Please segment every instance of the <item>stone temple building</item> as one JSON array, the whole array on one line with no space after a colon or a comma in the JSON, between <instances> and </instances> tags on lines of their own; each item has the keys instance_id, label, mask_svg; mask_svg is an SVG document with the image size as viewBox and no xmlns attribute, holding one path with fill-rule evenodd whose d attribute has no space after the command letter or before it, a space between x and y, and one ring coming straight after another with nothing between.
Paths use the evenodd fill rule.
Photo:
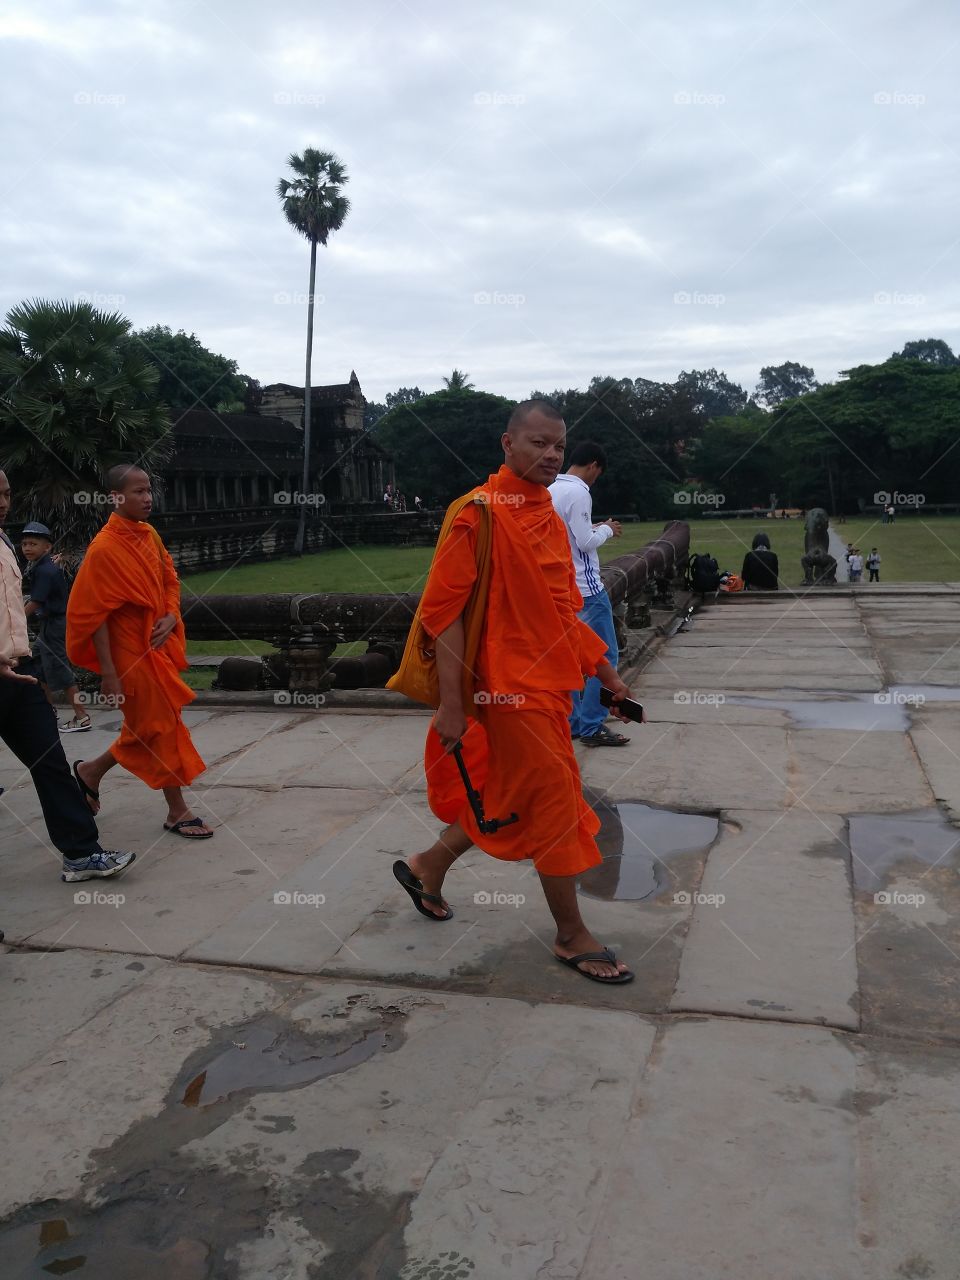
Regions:
<instances>
[{"instance_id":1,"label":"stone temple building","mask_svg":"<svg viewBox=\"0 0 960 1280\"><path fill-rule=\"evenodd\" d=\"M382 494L395 480L392 459L363 429L364 399L355 371L347 383L312 387L310 483L305 497L301 495L304 388L281 383L259 388L242 413L216 413L193 408L173 422L174 450L159 470L154 520L181 569L214 567L291 552L301 503L307 507L307 548L363 541L388 541L385 530L370 526L364 517L384 517Z\"/></svg>"}]
</instances>

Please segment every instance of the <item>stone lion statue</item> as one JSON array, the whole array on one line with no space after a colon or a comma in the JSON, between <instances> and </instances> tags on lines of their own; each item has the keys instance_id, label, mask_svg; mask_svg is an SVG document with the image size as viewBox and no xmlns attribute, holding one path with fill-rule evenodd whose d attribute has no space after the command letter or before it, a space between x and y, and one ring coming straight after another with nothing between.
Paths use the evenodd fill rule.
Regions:
<instances>
[{"instance_id":1,"label":"stone lion statue","mask_svg":"<svg viewBox=\"0 0 960 1280\"><path fill-rule=\"evenodd\" d=\"M800 558L804 571L803 585L836 585L837 561L829 552L828 514L824 508L812 508L807 512L806 519L804 545L804 555Z\"/></svg>"}]
</instances>

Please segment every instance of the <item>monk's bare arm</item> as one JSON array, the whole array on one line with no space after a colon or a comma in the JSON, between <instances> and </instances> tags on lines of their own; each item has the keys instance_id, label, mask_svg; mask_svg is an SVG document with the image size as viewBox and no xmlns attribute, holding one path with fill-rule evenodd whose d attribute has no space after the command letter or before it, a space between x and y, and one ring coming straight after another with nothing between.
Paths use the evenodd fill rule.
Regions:
<instances>
[{"instance_id":1,"label":"monk's bare arm","mask_svg":"<svg viewBox=\"0 0 960 1280\"><path fill-rule=\"evenodd\" d=\"M108 700L115 700L122 695L122 685L115 668L111 650L107 623L103 623L93 633L92 640L100 668L101 676L101 694Z\"/></svg>"},{"instance_id":2,"label":"monk's bare arm","mask_svg":"<svg viewBox=\"0 0 960 1280\"><path fill-rule=\"evenodd\" d=\"M436 657L440 699L440 705L434 718L433 725L445 749L449 752L466 731L467 725L463 705L463 663L465 643L463 618L462 614L443 632L436 638Z\"/></svg>"}]
</instances>

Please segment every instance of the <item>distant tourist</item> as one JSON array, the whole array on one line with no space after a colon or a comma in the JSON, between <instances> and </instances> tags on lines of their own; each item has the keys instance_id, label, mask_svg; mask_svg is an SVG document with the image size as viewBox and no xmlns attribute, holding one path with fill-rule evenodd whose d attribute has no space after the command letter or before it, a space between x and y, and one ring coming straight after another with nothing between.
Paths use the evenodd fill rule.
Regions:
<instances>
[{"instance_id":1,"label":"distant tourist","mask_svg":"<svg viewBox=\"0 0 960 1280\"><path fill-rule=\"evenodd\" d=\"M583 599L583 607L576 616L607 643L606 659L614 669L617 665L619 654L611 604L600 576L598 548L612 538L621 536L622 530L619 522L611 519L598 524L593 524L591 489L606 468L606 455L602 447L593 442L584 441L577 444L570 453L567 473L559 475L549 489L554 508L564 523L570 544L578 588ZM601 681L594 676L586 680L582 690L572 693L573 705L570 720L572 737L581 739L586 747L618 747L628 745L630 738L606 728L607 711L600 703Z\"/></svg>"},{"instance_id":2,"label":"distant tourist","mask_svg":"<svg viewBox=\"0 0 960 1280\"><path fill-rule=\"evenodd\" d=\"M779 567L777 555L771 550L769 536L764 533L758 533L753 538L751 550L745 555L742 566L741 577L747 590L779 590Z\"/></svg>"},{"instance_id":3,"label":"distant tourist","mask_svg":"<svg viewBox=\"0 0 960 1280\"><path fill-rule=\"evenodd\" d=\"M383 496L383 500L385 505L388 510L392 510L394 503L392 488L388 483Z\"/></svg>"},{"instance_id":4,"label":"distant tourist","mask_svg":"<svg viewBox=\"0 0 960 1280\"><path fill-rule=\"evenodd\" d=\"M24 584L29 596L25 609L26 616L39 623L39 633L34 649L42 669L42 682L49 702L54 693L65 691L73 711L73 717L58 726L61 733L90 731L91 719L81 700L74 672L66 657L66 620L68 585L61 569L51 556L53 538L50 529L42 523L32 521L22 530L21 549L30 567Z\"/></svg>"},{"instance_id":5,"label":"distant tourist","mask_svg":"<svg viewBox=\"0 0 960 1280\"><path fill-rule=\"evenodd\" d=\"M420 602L422 630L434 640L441 701L427 734L425 761L428 801L433 812L446 826L431 847L394 864L393 872L421 914L435 923L454 918L443 896L444 878L457 859L475 844L495 858L510 862L532 861L556 927L551 950L556 959L586 979L609 984L627 983L635 975L590 932L581 914L577 877L602 860L595 838L601 823L584 798L568 722L570 691L587 675L597 675L617 706L630 692L605 656L607 643L576 617L582 601L573 576L568 538L547 492L561 466L567 430L559 411L547 401L533 400L515 407L502 437L505 464L481 486L453 503ZM492 528L492 545L481 567L490 571L483 611L470 607L484 543L478 541L482 505ZM467 798L453 753L462 746L464 760L483 807L484 830ZM519 816L490 834L487 821ZM482 867L474 865L470 876L482 876Z\"/></svg>"},{"instance_id":6,"label":"distant tourist","mask_svg":"<svg viewBox=\"0 0 960 1280\"><path fill-rule=\"evenodd\" d=\"M415 510L419 512L422 510L422 502L420 497L415 494L414 501Z\"/></svg>"},{"instance_id":7,"label":"distant tourist","mask_svg":"<svg viewBox=\"0 0 960 1280\"><path fill-rule=\"evenodd\" d=\"M879 574L881 561L881 557L876 547L874 547L866 559L866 564L869 574L869 582L879 582L880 578Z\"/></svg>"},{"instance_id":8,"label":"distant tourist","mask_svg":"<svg viewBox=\"0 0 960 1280\"><path fill-rule=\"evenodd\" d=\"M55 712L41 691L38 679L42 672L39 661L31 656L25 613L21 595L21 575L13 545L1 529L10 509L11 490L7 477L0 471L0 739L30 773L39 800L49 840L62 856L61 880L72 882L117 876L135 860L135 853L103 850L96 825L70 773L58 733Z\"/></svg>"},{"instance_id":9,"label":"distant tourist","mask_svg":"<svg viewBox=\"0 0 960 1280\"><path fill-rule=\"evenodd\" d=\"M402 493L398 493L397 498L397 511L405 513L407 509L405 495Z\"/></svg>"},{"instance_id":10,"label":"distant tourist","mask_svg":"<svg viewBox=\"0 0 960 1280\"><path fill-rule=\"evenodd\" d=\"M864 561L857 547L852 553L848 557L849 582L854 583L859 583L862 575Z\"/></svg>"},{"instance_id":11,"label":"distant tourist","mask_svg":"<svg viewBox=\"0 0 960 1280\"><path fill-rule=\"evenodd\" d=\"M163 829L188 840L209 839L214 833L201 818L192 814L181 789L206 769L182 720L181 709L196 697L177 673L187 667L184 626L180 614L180 586L173 563L158 534L148 522L153 502L150 478L139 466L112 467L106 480L116 508L90 544L71 591L67 615L68 654L77 665L101 673L101 694L119 705L124 717L121 734L100 757L74 763L74 774L93 813L100 811L99 786L104 775L118 763L155 790L162 790L167 807Z\"/></svg>"},{"instance_id":12,"label":"distant tourist","mask_svg":"<svg viewBox=\"0 0 960 1280\"><path fill-rule=\"evenodd\" d=\"M896 514L894 506L891 503L886 509L887 523L891 524L895 523L895 518Z\"/></svg>"}]
</instances>

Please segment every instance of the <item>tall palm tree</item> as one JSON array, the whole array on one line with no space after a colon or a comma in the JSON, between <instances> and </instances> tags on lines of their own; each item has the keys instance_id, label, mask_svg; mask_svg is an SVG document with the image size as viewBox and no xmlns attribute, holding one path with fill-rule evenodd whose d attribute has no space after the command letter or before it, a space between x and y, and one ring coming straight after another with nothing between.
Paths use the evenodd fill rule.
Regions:
<instances>
[{"instance_id":1,"label":"tall palm tree","mask_svg":"<svg viewBox=\"0 0 960 1280\"><path fill-rule=\"evenodd\" d=\"M341 227L350 208L350 202L342 193L342 187L349 180L344 165L335 154L307 148L302 155L290 154L287 164L296 176L292 179L279 179L277 190L286 217L292 226L310 242L310 261L304 403L302 493L307 494L310 486L309 474L311 441L311 373L317 244L326 245L330 233ZM306 506L301 498L295 553L302 555L305 537Z\"/></svg>"},{"instance_id":2,"label":"tall palm tree","mask_svg":"<svg viewBox=\"0 0 960 1280\"><path fill-rule=\"evenodd\" d=\"M469 374L454 367L450 376L443 379L446 389L452 391L467 391L475 389L474 384L469 381Z\"/></svg>"},{"instance_id":3,"label":"tall palm tree","mask_svg":"<svg viewBox=\"0 0 960 1280\"><path fill-rule=\"evenodd\" d=\"M139 345L129 340L130 322L120 314L100 311L87 302L31 300L12 308L0 333L0 465L8 466L19 512L56 523L59 534L75 544L90 536L106 512L91 496L100 492L104 470L119 462L137 462L149 469L171 452L168 416L157 392L158 371Z\"/></svg>"}]
</instances>

